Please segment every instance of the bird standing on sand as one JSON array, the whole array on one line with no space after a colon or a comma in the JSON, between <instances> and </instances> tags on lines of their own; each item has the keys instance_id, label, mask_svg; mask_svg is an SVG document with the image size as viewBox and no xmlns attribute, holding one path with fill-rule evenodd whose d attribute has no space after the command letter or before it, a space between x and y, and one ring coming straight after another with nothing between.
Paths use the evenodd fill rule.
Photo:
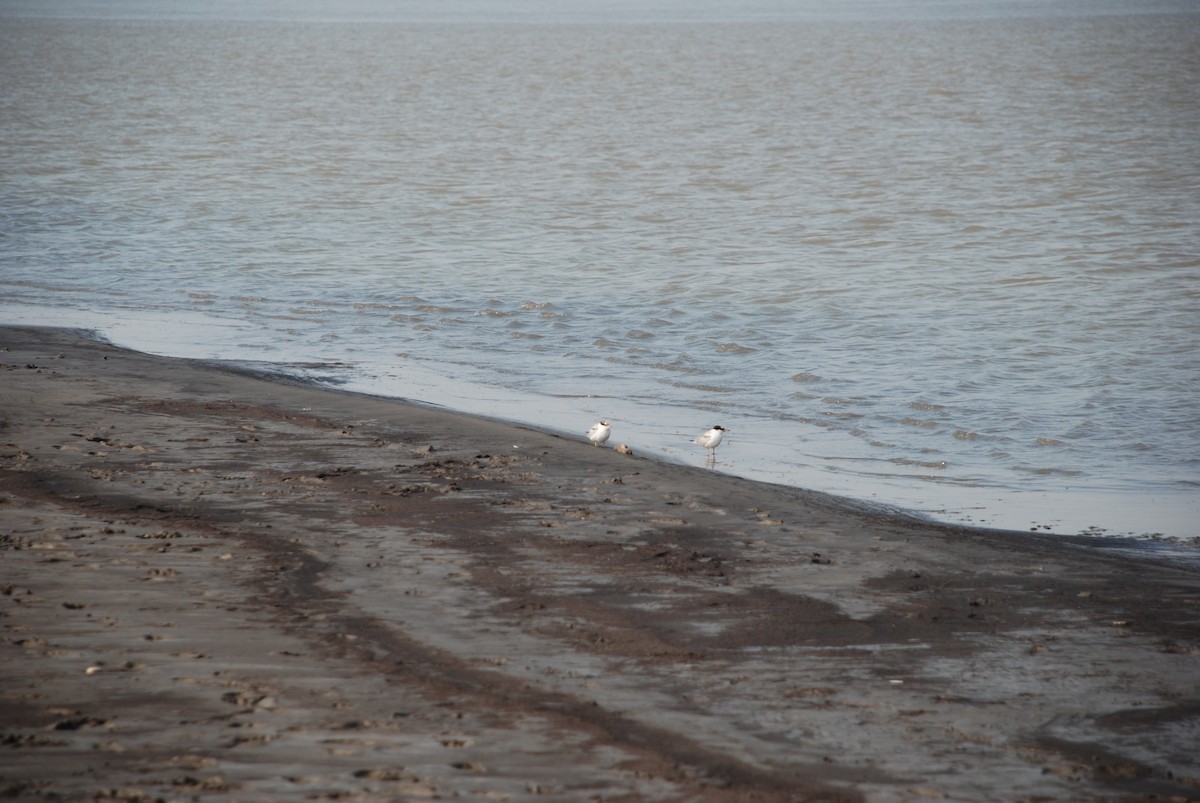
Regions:
<instances>
[{"instance_id":1,"label":"bird standing on sand","mask_svg":"<svg viewBox=\"0 0 1200 803\"><path fill-rule=\"evenodd\" d=\"M728 430L720 425L716 425L695 439L693 442L704 447L708 452L709 463L715 463L715 451L717 447L722 442L723 436Z\"/></svg>"},{"instance_id":2,"label":"bird standing on sand","mask_svg":"<svg viewBox=\"0 0 1200 803\"><path fill-rule=\"evenodd\" d=\"M592 425L587 434L588 439L596 446L600 446L608 440L611 434L611 424L606 420L602 420Z\"/></svg>"}]
</instances>

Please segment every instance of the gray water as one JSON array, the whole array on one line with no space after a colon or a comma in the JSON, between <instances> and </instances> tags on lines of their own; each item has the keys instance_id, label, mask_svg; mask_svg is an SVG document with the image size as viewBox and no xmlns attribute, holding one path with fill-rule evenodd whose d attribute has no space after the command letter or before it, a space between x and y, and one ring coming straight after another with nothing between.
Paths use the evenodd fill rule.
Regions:
<instances>
[{"instance_id":1,"label":"gray water","mask_svg":"<svg viewBox=\"0 0 1200 803\"><path fill-rule=\"evenodd\" d=\"M1043 531L1200 537L1200 10L1190 3L1052 2L684 2L579 4L501 0L469 2L19 2L0 0L0 322L92 326L119 344L157 353L261 363L329 383L548 427L578 437L600 416L614 420L613 442L671 461L704 465L704 452L688 441L716 422L732 430L715 469L906 509L935 519Z\"/></svg>"}]
</instances>

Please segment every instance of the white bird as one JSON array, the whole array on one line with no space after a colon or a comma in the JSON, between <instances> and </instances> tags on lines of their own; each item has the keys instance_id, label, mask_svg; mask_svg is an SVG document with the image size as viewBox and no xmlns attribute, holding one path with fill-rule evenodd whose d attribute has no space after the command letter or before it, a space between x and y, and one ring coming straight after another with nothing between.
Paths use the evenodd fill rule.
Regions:
<instances>
[{"instance_id":1,"label":"white bird","mask_svg":"<svg viewBox=\"0 0 1200 803\"><path fill-rule=\"evenodd\" d=\"M715 451L721 442L725 433L729 431L720 425L716 425L692 441L708 450L710 460L715 461Z\"/></svg>"},{"instance_id":2,"label":"white bird","mask_svg":"<svg viewBox=\"0 0 1200 803\"><path fill-rule=\"evenodd\" d=\"M608 440L611 434L611 424L606 420L602 420L592 425L587 434L588 439L596 446L600 446Z\"/></svg>"}]
</instances>

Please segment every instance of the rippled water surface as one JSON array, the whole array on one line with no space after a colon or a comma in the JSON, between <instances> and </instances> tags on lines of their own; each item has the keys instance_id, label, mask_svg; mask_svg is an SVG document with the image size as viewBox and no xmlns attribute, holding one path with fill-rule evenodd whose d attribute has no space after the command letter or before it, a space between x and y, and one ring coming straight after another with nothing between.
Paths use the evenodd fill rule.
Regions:
<instances>
[{"instance_id":1,"label":"rippled water surface","mask_svg":"<svg viewBox=\"0 0 1200 803\"><path fill-rule=\"evenodd\" d=\"M276 363L345 386L548 426L579 437L598 416L615 420L613 440L670 460L704 464L691 438L716 422L731 429L717 469L990 526L1197 537L1200 519L1200 13L1187 3L1147 5L1136 15L1106 3L662 3L658 4L420 3L71 3L0 3L0 321L95 326L120 344L162 353Z\"/></svg>"}]
</instances>

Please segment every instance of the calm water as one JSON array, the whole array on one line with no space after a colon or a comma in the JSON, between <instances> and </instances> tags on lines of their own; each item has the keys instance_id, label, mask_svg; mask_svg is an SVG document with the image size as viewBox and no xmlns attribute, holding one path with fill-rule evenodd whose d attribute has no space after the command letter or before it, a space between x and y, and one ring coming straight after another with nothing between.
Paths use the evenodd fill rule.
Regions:
<instances>
[{"instance_id":1,"label":"calm water","mask_svg":"<svg viewBox=\"0 0 1200 803\"><path fill-rule=\"evenodd\" d=\"M731 429L717 470L908 508L941 519L1023 529L1200 536L1200 13L1191 2L1142 4L1133 16L1106 2L732 2L580 5L496 0L492 2L19 2L0 0L0 321L95 326L119 344L161 353L266 362L342 385L545 426L579 437L598 416L615 420L614 441L671 461L704 464L690 438L717 422Z\"/></svg>"}]
</instances>

